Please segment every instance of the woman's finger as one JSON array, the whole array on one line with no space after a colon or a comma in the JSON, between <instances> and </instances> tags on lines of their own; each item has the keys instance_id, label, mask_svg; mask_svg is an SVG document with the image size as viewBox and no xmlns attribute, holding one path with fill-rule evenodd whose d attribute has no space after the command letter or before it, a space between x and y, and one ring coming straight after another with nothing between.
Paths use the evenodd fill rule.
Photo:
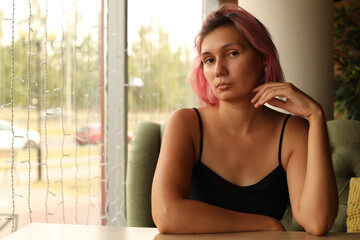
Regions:
<instances>
[{"instance_id":1,"label":"woman's finger","mask_svg":"<svg viewBox=\"0 0 360 240\"><path fill-rule=\"evenodd\" d=\"M258 92L261 89L274 86L274 87L277 86L282 86L287 84L291 84L292 83L274 82L269 82L271 83L266 83L259 86L253 89L254 92Z\"/></svg>"},{"instance_id":2,"label":"woman's finger","mask_svg":"<svg viewBox=\"0 0 360 240\"><path fill-rule=\"evenodd\" d=\"M288 86L283 83L266 83L268 84L264 84L254 89L253 90L254 94L255 92L256 94L253 99L254 101L252 102L254 102L265 92L270 90L279 89L283 88L284 90Z\"/></svg>"},{"instance_id":3,"label":"woman's finger","mask_svg":"<svg viewBox=\"0 0 360 240\"><path fill-rule=\"evenodd\" d=\"M261 94L261 96L259 99L259 101L264 102L266 102L271 99L277 97L283 97L288 98L290 94L288 89L285 87L277 87L275 88L269 88Z\"/></svg>"},{"instance_id":4,"label":"woman's finger","mask_svg":"<svg viewBox=\"0 0 360 240\"><path fill-rule=\"evenodd\" d=\"M290 95L290 91L286 85L280 85L276 86L271 86L265 87L261 89L258 89L258 91L254 97L251 101L254 105L255 103L255 107L258 107L264 104L270 100L276 98L274 97L288 98Z\"/></svg>"},{"instance_id":5,"label":"woman's finger","mask_svg":"<svg viewBox=\"0 0 360 240\"><path fill-rule=\"evenodd\" d=\"M272 98L274 99L270 99L267 103L272 106L278 108L280 108L286 111L291 112L291 109L288 108L288 104L286 100L282 100L277 98Z\"/></svg>"},{"instance_id":6,"label":"woman's finger","mask_svg":"<svg viewBox=\"0 0 360 240\"><path fill-rule=\"evenodd\" d=\"M316 102L310 97L290 83L282 83L278 84L265 84L253 90L256 94L252 100L255 108L257 108L267 103L275 107L277 107L292 113L300 116L307 117L311 115L311 114L317 106ZM285 98L287 101L282 101L276 98Z\"/></svg>"}]
</instances>

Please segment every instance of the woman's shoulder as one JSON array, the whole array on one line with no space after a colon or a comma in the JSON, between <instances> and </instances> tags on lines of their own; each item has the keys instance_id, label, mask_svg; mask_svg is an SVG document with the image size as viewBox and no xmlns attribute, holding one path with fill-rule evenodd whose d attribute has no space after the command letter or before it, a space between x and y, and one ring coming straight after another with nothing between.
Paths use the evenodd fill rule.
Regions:
<instances>
[{"instance_id":1,"label":"woman's shoulder","mask_svg":"<svg viewBox=\"0 0 360 240\"><path fill-rule=\"evenodd\" d=\"M193 108L182 108L177 110L173 112L172 112L169 118L168 122L178 121L183 122L192 121L195 119L196 115L195 109Z\"/></svg>"},{"instance_id":2,"label":"woman's shoulder","mask_svg":"<svg viewBox=\"0 0 360 240\"><path fill-rule=\"evenodd\" d=\"M200 128L197 126L199 122L196 112L197 111L193 108L182 108L173 112L169 117L166 123L166 128L169 128L176 129L179 131L191 132L195 129L196 129Z\"/></svg>"},{"instance_id":3,"label":"woman's shoulder","mask_svg":"<svg viewBox=\"0 0 360 240\"><path fill-rule=\"evenodd\" d=\"M309 125L308 127L308 122L305 118L291 114L292 113L281 112L274 110L270 109L271 113L270 118L274 121L278 123L280 125L284 125L285 123L285 128L284 130L292 132L307 132Z\"/></svg>"},{"instance_id":4,"label":"woman's shoulder","mask_svg":"<svg viewBox=\"0 0 360 240\"><path fill-rule=\"evenodd\" d=\"M295 151L306 151L307 147L307 143L308 133L309 127L307 119L291 114L277 113L277 121L278 126L282 129L282 154L282 162L284 169L287 169L287 165L290 158ZM287 116L288 118L286 122Z\"/></svg>"},{"instance_id":5,"label":"woman's shoulder","mask_svg":"<svg viewBox=\"0 0 360 240\"><path fill-rule=\"evenodd\" d=\"M286 128L289 130L287 131L293 133L291 134L298 138L301 136L307 136L309 125L307 119L304 118L299 116L293 115L292 114L288 121Z\"/></svg>"},{"instance_id":6,"label":"woman's shoulder","mask_svg":"<svg viewBox=\"0 0 360 240\"><path fill-rule=\"evenodd\" d=\"M305 118L288 113L277 112L273 112L271 117L274 122L274 126L278 126L278 128L273 128L276 129L283 131L284 141L288 143L287 146L291 147L292 149L297 147L296 146L304 145L302 144L306 142L307 142L307 138L309 127L308 121Z\"/></svg>"},{"instance_id":7,"label":"woman's shoulder","mask_svg":"<svg viewBox=\"0 0 360 240\"><path fill-rule=\"evenodd\" d=\"M305 118L288 113L277 113L277 117L279 126L283 129L283 144L284 152L288 152L290 157L291 153L298 149L304 149L307 145L307 141L309 126L308 122Z\"/></svg>"},{"instance_id":8,"label":"woman's shoulder","mask_svg":"<svg viewBox=\"0 0 360 240\"><path fill-rule=\"evenodd\" d=\"M185 152L191 149L195 151L195 155L198 154L197 149L199 148L198 144L200 141L200 127L198 118L195 110L191 108L183 108L177 110L171 114L166 124L165 128L164 137L169 142L173 142L175 146L180 142Z\"/></svg>"},{"instance_id":9,"label":"woman's shoulder","mask_svg":"<svg viewBox=\"0 0 360 240\"><path fill-rule=\"evenodd\" d=\"M181 120L186 121L184 120L193 121L198 121L198 117L197 112L199 113L200 117L207 115L212 111L214 107L206 105L198 108L182 108L175 111L171 114L169 120Z\"/></svg>"}]
</instances>

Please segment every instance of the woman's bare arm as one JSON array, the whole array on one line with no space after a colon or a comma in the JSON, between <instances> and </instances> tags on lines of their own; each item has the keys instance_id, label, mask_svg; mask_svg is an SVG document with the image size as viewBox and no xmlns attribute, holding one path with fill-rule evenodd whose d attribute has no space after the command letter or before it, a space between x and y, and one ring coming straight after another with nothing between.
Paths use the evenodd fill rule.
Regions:
<instances>
[{"instance_id":1,"label":"woman's bare arm","mask_svg":"<svg viewBox=\"0 0 360 240\"><path fill-rule=\"evenodd\" d=\"M338 207L338 201L336 181L332 163L325 117L321 106L305 94L291 84L287 83L272 83L263 85L254 90L256 94L253 101L257 107L267 102L272 105L283 109L302 117L307 118L307 120L300 118L291 118L286 129L285 136L285 144L291 148L291 153L286 166L290 197L293 215L297 222L308 232L315 235L322 235L328 232L332 225L337 215ZM276 99L275 96L279 96L287 98L286 102Z\"/></svg>"},{"instance_id":2,"label":"woman's bare arm","mask_svg":"<svg viewBox=\"0 0 360 240\"><path fill-rule=\"evenodd\" d=\"M190 109L184 109L176 112L172 115L167 124L163 137L160 155L153 182L152 193L152 214L155 223L161 233L204 233L227 232L244 231L267 230L285 230L279 221L270 217L260 215L235 212L194 200L189 200L192 172L195 162L195 155L194 139L199 139L199 130L198 121L194 112Z\"/></svg>"},{"instance_id":3,"label":"woman's bare arm","mask_svg":"<svg viewBox=\"0 0 360 240\"><path fill-rule=\"evenodd\" d=\"M290 197L292 201L292 209L294 216L298 223L304 227L306 231L315 235L323 235L329 231L337 215L338 207L338 202L337 189L329 146L327 130L325 118L320 107L319 112L311 114L308 120L308 128L302 128L308 131L308 135L300 134L290 137L297 147L299 142L305 142L307 147L307 151L301 148L295 149L290 158L288 163L287 170L290 193ZM300 124L295 125L294 127L299 127Z\"/></svg>"}]
</instances>

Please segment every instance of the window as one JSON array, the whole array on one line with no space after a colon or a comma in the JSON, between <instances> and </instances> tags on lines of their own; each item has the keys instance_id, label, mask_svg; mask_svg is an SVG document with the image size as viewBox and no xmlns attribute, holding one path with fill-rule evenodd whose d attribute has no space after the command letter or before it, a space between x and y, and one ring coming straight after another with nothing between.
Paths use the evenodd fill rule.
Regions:
<instances>
[{"instance_id":1,"label":"window","mask_svg":"<svg viewBox=\"0 0 360 240\"><path fill-rule=\"evenodd\" d=\"M59 1L39 0L0 1L0 129L10 127L10 131L0 131L0 171L2 182L0 189L0 238L32 222L95 224L122 225L127 224L124 214L125 198L119 192L124 191L121 184L111 185L120 178L123 184L126 162L126 144L130 141L137 124L143 121L165 122L170 113L178 108L196 106L196 100L187 78L190 69L194 40L201 23L201 1L131 0L111 1L63 0Z\"/></svg>"},{"instance_id":2,"label":"window","mask_svg":"<svg viewBox=\"0 0 360 240\"><path fill-rule=\"evenodd\" d=\"M0 131L0 171L2 182L0 192L1 205L0 236L2 237L32 222L100 224L102 219L101 212L101 142L98 131L82 131L82 128L92 127L97 130L101 119L101 109L100 100L101 96L99 55L100 49L100 19L101 1L91 1L79 0L75 1L15 0L13 6L13 1L0 1L0 126L10 126L10 131ZM11 127L15 131L12 135Z\"/></svg>"},{"instance_id":3,"label":"window","mask_svg":"<svg viewBox=\"0 0 360 240\"><path fill-rule=\"evenodd\" d=\"M188 75L190 70L195 36L200 29L201 21L201 1L175 1L158 0L154 1L136 0L138 1L129 1L128 28L128 46L129 62L128 66L129 80L129 101L128 122L130 135L138 123L142 121L147 120L163 123L165 122L170 112L182 107L193 107L196 103L196 99L191 89L188 79Z\"/></svg>"}]
</instances>

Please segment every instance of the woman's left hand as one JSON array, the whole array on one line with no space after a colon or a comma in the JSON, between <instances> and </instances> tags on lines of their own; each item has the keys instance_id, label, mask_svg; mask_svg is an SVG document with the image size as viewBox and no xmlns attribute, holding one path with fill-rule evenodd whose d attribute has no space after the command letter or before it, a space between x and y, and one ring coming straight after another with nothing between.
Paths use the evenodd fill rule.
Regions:
<instances>
[{"instance_id":1,"label":"woman's left hand","mask_svg":"<svg viewBox=\"0 0 360 240\"><path fill-rule=\"evenodd\" d=\"M296 115L308 118L315 112L317 112L321 109L320 105L309 96L296 87L290 83L283 83L273 82L271 83L267 83L257 87L253 91L255 94L254 98L250 101L254 104L255 108L257 108L267 103L275 107L277 107ZM279 99L275 97L279 97L286 100Z\"/></svg>"}]
</instances>

